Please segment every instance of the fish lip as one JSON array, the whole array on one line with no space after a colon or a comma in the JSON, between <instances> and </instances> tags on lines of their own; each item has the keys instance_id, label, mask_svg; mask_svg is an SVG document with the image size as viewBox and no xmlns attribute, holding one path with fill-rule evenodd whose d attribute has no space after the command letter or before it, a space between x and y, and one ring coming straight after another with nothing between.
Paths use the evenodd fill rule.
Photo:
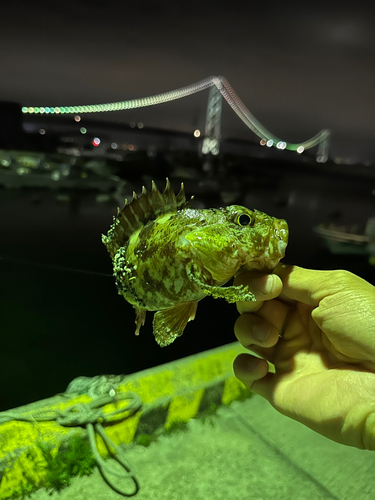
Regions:
<instances>
[{"instance_id":1,"label":"fish lip","mask_svg":"<svg viewBox=\"0 0 375 500\"><path fill-rule=\"evenodd\" d=\"M288 242L287 242L282 239L280 239L280 241L278 243L278 248L280 255L282 255L281 259L282 258L286 255L285 254L286 248L288 244Z\"/></svg>"}]
</instances>

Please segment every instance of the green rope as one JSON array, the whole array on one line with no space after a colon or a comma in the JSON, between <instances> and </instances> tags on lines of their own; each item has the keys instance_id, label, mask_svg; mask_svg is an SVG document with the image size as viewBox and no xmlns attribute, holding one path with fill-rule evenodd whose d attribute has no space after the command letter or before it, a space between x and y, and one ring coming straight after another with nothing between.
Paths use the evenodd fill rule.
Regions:
<instances>
[{"instance_id":1,"label":"green rope","mask_svg":"<svg viewBox=\"0 0 375 500\"><path fill-rule=\"evenodd\" d=\"M103 478L112 489L123 496L130 497L136 495L138 492L140 487L137 479L131 469L130 464L126 461L125 456L121 449L107 436L103 427L99 422L94 426L88 423L87 428L91 449ZM116 476L123 480L123 475L115 471L108 466L108 462L104 461L96 448L95 431L101 436L109 452L112 456L125 470L127 474L126 475L133 481L135 489L132 493L128 493L124 492L119 488L116 485L108 476L109 475Z\"/></svg>"},{"instance_id":2,"label":"green rope","mask_svg":"<svg viewBox=\"0 0 375 500\"><path fill-rule=\"evenodd\" d=\"M125 458L124 451L111 440L106 434L102 423L111 422L128 418L141 409L142 405L142 401L138 394L130 392L120 393L100 396L87 404L81 403L76 404L64 410L41 410L30 415L20 414L13 412L0 412L0 424L6 422L14 420L30 422L33 423L47 421L56 421L59 425L72 427L79 426L85 426L88 433L89 441L92 452L103 478L112 489L118 493L126 497L130 497L136 495L139 490L139 483ZM134 484L134 491L129 493L120 490L108 476L115 476L123 479L124 475L112 470L99 453L96 444L95 433L98 433L102 438L112 458L116 460L126 472L125 476L132 480ZM120 408L108 413L103 413L103 407L108 404L122 400L126 400L130 402L126 408Z\"/></svg>"}]
</instances>

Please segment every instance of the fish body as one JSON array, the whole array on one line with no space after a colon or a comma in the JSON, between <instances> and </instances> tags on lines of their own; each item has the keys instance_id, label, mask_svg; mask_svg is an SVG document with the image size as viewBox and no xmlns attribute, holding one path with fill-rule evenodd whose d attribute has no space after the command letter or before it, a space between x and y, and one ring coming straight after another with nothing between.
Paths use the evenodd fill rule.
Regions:
<instances>
[{"instance_id":1,"label":"fish body","mask_svg":"<svg viewBox=\"0 0 375 500\"><path fill-rule=\"evenodd\" d=\"M144 323L146 311L155 311L153 327L155 337L160 346L168 345L181 335L188 321L194 319L198 302L207 295L233 302L240 300L255 300L254 295L244 286L223 286L235 275L243 270L257 270L270 273L285 253L288 237L288 227L286 221L273 218L264 213L237 205L216 209L192 209L186 200L182 184L180 193L175 196L168 180L164 193L160 193L154 182L150 194L144 188L139 198L134 194L132 202L119 211L109 232L101 238L113 260L114 274L118 291L136 310L136 335Z\"/></svg>"}]
</instances>

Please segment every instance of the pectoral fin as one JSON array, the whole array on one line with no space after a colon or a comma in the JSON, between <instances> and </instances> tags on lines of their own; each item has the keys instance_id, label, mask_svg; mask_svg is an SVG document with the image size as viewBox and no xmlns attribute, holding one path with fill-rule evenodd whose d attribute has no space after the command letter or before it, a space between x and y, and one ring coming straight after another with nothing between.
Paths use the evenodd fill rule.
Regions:
<instances>
[{"instance_id":1,"label":"pectoral fin","mask_svg":"<svg viewBox=\"0 0 375 500\"><path fill-rule=\"evenodd\" d=\"M234 285L226 287L214 286L203 283L194 273L193 269L187 269L188 278L194 282L199 285L199 286L206 295L210 295L215 298L224 298L227 302L232 303L239 301L256 301L255 295L247 288L249 287L243 285L235 286Z\"/></svg>"},{"instance_id":2,"label":"pectoral fin","mask_svg":"<svg viewBox=\"0 0 375 500\"><path fill-rule=\"evenodd\" d=\"M154 315L153 324L153 330L156 340L161 347L171 344L177 337L182 335L187 323L195 318L197 307L197 301L192 302L188 302L177 305L172 308L156 312Z\"/></svg>"}]
</instances>

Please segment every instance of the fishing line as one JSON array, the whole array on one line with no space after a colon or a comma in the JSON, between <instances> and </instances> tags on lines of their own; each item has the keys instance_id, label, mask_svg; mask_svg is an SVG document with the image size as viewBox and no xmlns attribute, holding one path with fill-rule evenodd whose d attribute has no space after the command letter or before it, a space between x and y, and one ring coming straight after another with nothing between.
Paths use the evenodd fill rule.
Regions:
<instances>
[{"instance_id":1,"label":"fishing line","mask_svg":"<svg viewBox=\"0 0 375 500\"><path fill-rule=\"evenodd\" d=\"M37 267L40 267L48 269L53 269L62 271L66 271L75 273L79 273L92 275L108 277L113 277L113 275L107 273L103 273L87 270L78 269L61 266L50 264L36 262L2 256L0 254L0 262L5 261L12 262L17 264L26 265Z\"/></svg>"}]
</instances>

